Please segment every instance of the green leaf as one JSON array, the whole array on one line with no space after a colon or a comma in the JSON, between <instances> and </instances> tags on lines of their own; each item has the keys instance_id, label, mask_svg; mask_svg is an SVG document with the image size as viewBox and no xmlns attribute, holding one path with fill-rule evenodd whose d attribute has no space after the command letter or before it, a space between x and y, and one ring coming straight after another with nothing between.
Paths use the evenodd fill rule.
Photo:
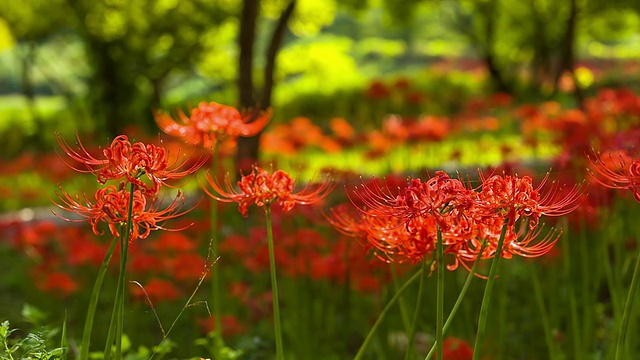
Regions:
<instances>
[{"instance_id":1,"label":"green leaf","mask_svg":"<svg viewBox=\"0 0 640 360\"><path fill-rule=\"evenodd\" d=\"M24 304L22 309L21 314L26 321L32 324L36 325L40 325L44 323L47 317L47 314L35 307L29 304Z\"/></svg>"}]
</instances>

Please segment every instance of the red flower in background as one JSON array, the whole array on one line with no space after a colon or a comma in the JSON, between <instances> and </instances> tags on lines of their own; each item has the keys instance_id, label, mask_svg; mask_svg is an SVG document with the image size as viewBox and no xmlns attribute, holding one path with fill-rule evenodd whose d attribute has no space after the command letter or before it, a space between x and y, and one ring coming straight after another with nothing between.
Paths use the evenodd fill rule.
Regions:
<instances>
[{"instance_id":1,"label":"red flower in background","mask_svg":"<svg viewBox=\"0 0 640 360\"><path fill-rule=\"evenodd\" d=\"M166 232L161 234L157 241L153 244L153 248L158 251L172 254L177 253L187 252L196 249L197 245L196 246L195 240L180 232Z\"/></svg>"},{"instance_id":2,"label":"red flower in background","mask_svg":"<svg viewBox=\"0 0 640 360\"><path fill-rule=\"evenodd\" d=\"M242 334L246 332L246 328L235 316L231 315L223 315L221 319L222 325L223 333L225 337L230 337L236 335ZM198 321L200 328L203 333L208 333L215 330L215 323L213 315L205 319L199 319Z\"/></svg>"},{"instance_id":3,"label":"red flower in background","mask_svg":"<svg viewBox=\"0 0 640 360\"><path fill-rule=\"evenodd\" d=\"M62 272L52 271L48 271L45 269L36 269L36 271L39 275L45 277L36 281L36 285L40 290L58 295L64 297L66 297L74 293L79 287L76 281L67 274Z\"/></svg>"},{"instance_id":4,"label":"red flower in background","mask_svg":"<svg viewBox=\"0 0 640 360\"><path fill-rule=\"evenodd\" d=\"M234 139L239 136L247 137L254 136L264 129L271 117L270 109L260 115L257 111L241 114L236 108L212 102L201 102L197 107L191 110L190 116L186 116L182 111L177 112L181 123L177 122L170 116L162 112L154 112L157 125L167 134L185 139L189 143L202 145L206 148L212 147L218 142L228 139Z\"/></svg>"},{"instance_id":5,"label":"red flower in background","mask_svg":"<svg viewBox=\"0 0 640 360\"><path fill-rule=\"evenodd\" d=\"M329 214L325 214L326 220L341 234L361 240L366 239L367 235L367 227L363 222L360 215L353 207L346 204L341 204L332 208L331 207Z\"/></svg>"},{"instance_id":6,"label":"red flower in background","mask_svg":"<svg viewBox=\"0 0 640 360\"><path fill-rule=\"evenodd\" d=\"M402 90L406 90L410 88L411 88L411 82L408 78L402 77L398 77L394 82L393 86L397 89Z\"/></svg>"},{"instance_id":7,"label":"red flower in background","mask_svg":"<svg viewBox=\"0 0 640 360\"><path fill-rule=\"evenodd\" d=\"M171 301L176 299L182 294L170 281L162 279L152 279L145 285L142 288L136 284L132 285L131 290L130 290L133 297L139 300L151 301L152 304L161 301Z\"/></svg>"},{"instance_id":8,"label":"red flower in background","mask_svg":"<svg viewBox=\"0 0 640 360\"><path fill-rule=\"evenodd\" d=\"M345 119L340 117L335 117L330 120L329 126L340 142L346 143L350 142L354 140L356 136L356 132L352 125Z\"/></svg>"},{"instance_id":9,"label":"red flower in background","mask_svg":"<svg viewBox=\"0 0 640 360\"><path fill-rule=\"evenodd\" d=\"M595 181L603 186L613 189L624 190L628 190L632 192L635 199L640 202L640 160L630 156L623 150L618 152L611 152L604 154L596 154L587 157L592 167L588 170Z\"/></svg>"},{"instance_id":10,"label":"red flower in background","mask_svg":"<svg viewBox=\"0 0 640 360\"><path fill-rule=\"evenodd\" d=\"M309 183L301 190L294 194L295 180L282 170L277 170L271 174L255 165L253 171L249 174L242 177L237 183L239 190L234 190L228 175L225 178L225 190L220 186L208 172L206 179L213 191L205 186L204 191L214 199L224 202L237 202L239 210L244 217L248 216L248 207L253 204L262 207L277 201L284 211L289 211L297 204L305 205L317 202L327 196L336 185L328 178L316 186Z\"/></svg>"},{"instance_id":11,"label":"red flower in background","mask_svg":"<svg viewBox=\"0 0 640 360\"><path fill-rule=\"evenodd\" d=\"M184 253L179 255L175 258L168 261L170 265L169 275L173 276L177 280L182 282L190 280L197 281L206 272L207 264L205 259L197 253ZM218 271L216 268L212 271Z\"/></svg>"},{"instance_id":12,"label":"red flower in background","mask_svg":"<svg viewBox=\"0 0 640 360\"><path fill-rule=\"evenodd\" d=\"M463 340L453 337L447 337L443 342L443 359L448 360L469 360L473 358L473 349L468 343Z\"/></svg>"},{"instance_id":13,"label":"red flower in background","mask_svg":"<svg viewBox=\"0 0 640 360\"><path fill-rule=\"evenodd\" d=\"M366 96L371 99L377 100L386 98L390 96L390 91L386 85L380 80L375 80L370 84L368 90L367 88Z\"/></svg>"}]
</instances>

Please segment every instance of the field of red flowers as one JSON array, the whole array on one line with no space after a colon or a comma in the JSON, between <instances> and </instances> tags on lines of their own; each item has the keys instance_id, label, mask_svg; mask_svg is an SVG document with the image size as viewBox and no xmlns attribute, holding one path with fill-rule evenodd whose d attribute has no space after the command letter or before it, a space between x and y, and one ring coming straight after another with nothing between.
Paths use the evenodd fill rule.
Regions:
<instances>
[{"instance_id":1,"label":"field of red flowers","mask_svg":"<svg viewBox=\"0 0 640 360\"><path fill-rule=\"evenodd\" d=\"M76 358L351 359L443 358L448 359L630 359L639 352L640 309L635 293L639 276L637 213L640 208L640 157L635 146L640 139L640 95L626 88L600 90L574 109L553 101L537 104L517 104L505 93L474 100L452 115L380 115L379 127L365 131L346 118L334 118L324 128L303 117L269 127L262 137L262 161L236 181L231 158L235 138L259 133L271 118L267 111L252 122L234 108L207 102L181 115L155 114L162 136L148 137L132 131L105 143L60 135L49 155L26 154L4 165L0 180L1 205L0 230L0 321L8 320L0 332L0 340L9 343L44 328L39 345L25 340L22 347L46 345L56 356ZM368 91L371 98L403 95L409 103L421 100L401 79L391 84L373 83ZM8 327L20 329L8 337Z\"/></svg>"}]
</instances>

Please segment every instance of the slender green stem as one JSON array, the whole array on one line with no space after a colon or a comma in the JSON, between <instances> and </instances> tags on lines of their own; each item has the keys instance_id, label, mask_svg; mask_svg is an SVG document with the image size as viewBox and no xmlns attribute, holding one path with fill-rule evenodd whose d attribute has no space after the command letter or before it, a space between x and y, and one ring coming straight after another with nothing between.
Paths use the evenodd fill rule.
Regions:
<instances>
[{"instance_id":1,"label":"slender green stem","mask_svg":"<svg viewBox=\"0 0 640 360\"><path fill-rule=\"evenodd\" d=\"M216 358L220 357L219 351L224 345L223 333L221 315L221 304L220 293L221 281L219 272L216 268L211 275L211 294L214 317L215 336L212 341L212 355ZM210 231L211 243L210 250L212 259L216 259L218 252L218 203L215 199L211 199L210 206ZM218 169L219 141L216 141L212 152L211 175L213 179L217 179Z\"/></svg>"},{"instance_id":2,"label":"slender green stem","mask_svg":"<svg viewBox=\"0 0 640 360\"><path fill-rule=\"evenodd\" d=\"M462 299L463 299L470 285L471 281L475 276L479 264L485 247L486 247L486 242L483 242L482 246L480 250L479 255L475 261L468 275L457 299L453 306L451 311L446 320L443 327L443 335L451 324L456 313L462 303ZM437 344L438 343L434 343L428 354L425 358L425 360L431 359L436 350Z\"/></svg>"},{"instance_id":3,"label":"slender green stem","mask_svg":"<svg viewBox=\"0 0 640 360\"><path fill-rule=\"evenodd\" d=\"M581 216L580 221L579 243L583 246L578 246L580 257L580 265L581 293L579 297L581 301L581 306L583 323L581 327L583 344L593 344L594 327L593 323L594 317L591 315L595 306L595 299L593 294L597 294L597 289L593 284L599 283L593 279L600 279L600 270L601 266L593 258L592 253L587 251L594 248L590 246L586 246L587 239L585 219ZM568 228L567 220L563 218L563 228ZM579 356L587 358L587 354L583 346L583 353Z\"/></svg>"},{"instance_id":4,"label":"slender green stem","mask_svg":"<svg viewBox=\"0 0 640 360\"><path fill-rule=\"evenodd\" d=\"M444 255L442 233L438 226L437 233L437 243L436 245L438 269L437 278L437 286L436 317L437 315L436 324L436 336L437 360L443 360L443 335L444 313L444 272L445 268L444 263Z\"/></svg>"},{"instance_id":5,"label":"slender green stem","mask_svg":"<svg viewBox=\"0 0 640 360\"><path fill-rule=\"evenodd\" d=\"M635 293L638 286L638 282L640 281L640 255L638 255L636 261L631 283L629 289L622 316L620 327L617 338L615 358L617 360L623 359L625 354L625 343L629 321L631 316L633 303L635 299Z\"/></svg>"},{"instance_id":6,"label":"slender green stem","mask_svg":"<svg viewBox=\"0 0 640 360\"><path fill-rule=\"evenodd\" d=\"M538 306L540 315L544 330L544 334L546 343L549 353L549 359L555 359L559 353L558 350L554 344L553 339L551 324L546 306L545 306L543 293L541 288L541 284L537 273L537 269L531 269L532 281L535 299Z\"/></svg>"},{"instance_id":7,"label":"slender green stem","mask_svg":"<svg viewBox=\"0 0 640 360\"><path fill-rule=\"evenodd\" d=\"M604 269L607 286L609 292L611 296L613 312L618 314L622 308L622 301L619 297L619 291L621 287L615 277L614 273L614 269L611 268L615 266L610 260L612 256L611 251L607 243L603 241L600 251L601 251L599 261L604 262Z\"/></svg>"},{"instance_id":8,"label":"slender green stem","mask_svg":"<svg viewBox=\"0 0 640 360\"><path fill-rule=\"evenodd\" d=\"M275 257L273 235L272 226L270 205L266 203L265 208L267 234L270 262L270 269L272 290L273 304L276 348L276 360L284 360L283 347L281 325L280 321L279 304L278 289L276 271Z\"/></svg>"},{"instance_id":9,"label":"slender green stem","mask_svg":"<svg viewBox=\"0 0 640 360\"><path fill-rule=\"evenodd\" d=\"M60 347L62 350L62 354L60 358L62 360L66 360L67 358L68 351L67 332L67 314L66 310L65 310L63 322L62 327L61 339L61 343Z\"/></svg>"},{"instance_id":10,"label":"slender green stem","mask_svg":"<svg viewBox=\"0 0 640 360\"><path fill-rule=\"evenodd\" d=\"M405 303L403 297L398 298L398 304L400 311L403 324L405 329L405 333L409 334L411 324L410 323L409 316L407 312L407 308ZM399 286L397 272L396 268L395 263L391 262L390 266L392 277L394 287L394 291L398 291Z\"/></svg>"},{"instance_id":11,"label":"slender green stem","mask_svg":"<svg viewBox=\"0 0 640 360\"><path fill-rule=\"evenodd\" d=\"M196 287L176 317L167 331L163 334L163 338L160 342L155 348L149 359L150 360L155 356L157 352L161 347L162 343L166 340L176 324L179 319L187 307L189 307L198 290L204 281L206 277L206 270L200 278L198 283Z\"/></svg>"},{"instance_id":12,"label":"slender green stem","mask_svg":"<svg viewBox=\"0 0 640 360\"><path fill-rule=\"evenodd\" d=\"M344 318L344 323L348 325L341 330L345 331L342 334L347 337L350 335L352 327L351 314L351 264L350 257L352 242L348 241L346 245L346 250L344 254L345 275L344 290L344 297L342 309Z\"/></svg>"},{"instance_id":13,"label":"slender green stem","mask_svg":"<svg viewBox=\"0 0 640 360\"><path fill-rule=\"evenodd\" d=\"M569 281L567 285L567 290L568 294L570 319L572 331L573 355L574 358L582 358L581 354L582 352L582 343L580 333L581 327L579 323L578 307L576 297L576 288L573 281ZM572 267L571 255L572 253L568 237L565 232L561 237L563 247L564 261L567 278L573 278L572 273Z\"/></svg>"},{"instance_id":14,"label":"slender green stem","mask_svg":"<svg viewBox=\"0 0 640 360\"><path fill-rule=\"evenodd\" d=\"M419 278L423 271L420 269L409 279L405 283L394 295L389 301L383 310L382 310L373 326L370 329L364 341L360 347L354 359L355 360L360 360L364 355L364 351L369 343L371 341L376 330L378 328L387 312L391 309L395 302L409 285Z\"/></svg>"},{"instance_id":15,"label":"slender green stem","mask_svg":"<svg viewBox=\"0 0 640 360\"><path fill-rule=\"evenodd\" d=\"M419 288L411 326L407 334L408 338L408 342L407 347L405 354L405 360L408 360L413 350L415 342L415 333L417 321L421 307L422 298L423 294L424 282L424 278L426 271L426 267L427 261L426 256L423 260L421 268L421 274L419 284ZM401 297L399 301L402 299Z\"/></svg>"},{"instance_id":16,"label":"slender green stem","mask_svg":"<svg viewBox=\"0 0 640 360\"><path fill-rule=\"evenodd\" d=\"M97 275L91 295L83 332L80 349L80 360L88 360L89 355L90 339L94 320L99 296L101 291L103 281L115 248L117 243L117 237L114 237L105 255Z\"/></svg>"},{"instance_id":17,"label":"slender green stem","mask_svg":"<svg viewBox=\"0 0 640 360\"><path fill-rule=\"evenodd\" d=\"M134 196L136 185L132 183L130 185L130 193L127 214L127 220L124 228L126 230L121 233L120 240L120 264L114 309L110 323L108 339L105 348L105 359L109 359L110 355L111 346L114 340L112 336L115 336L116 351L115 355L117 360L122 359L122 338L124 323L124 306L126 294L125 283L129 240L132 227L132 223ZM112 333L113 329L116 330Z\"/></svg>"},{"instance_id":18,"label":"slender green stem","mask_svg":"<svg viewBox=\"0 0 640 360\"><path fill-rule=\"evenodd\" d=\"M117 328L117 322L114 320L119 312L120 302L117 300L120 298L120 294L122 290L120 284L117 284L113 309L107 335L107 339L105 343L105 349L103 355L104 360L109 360L111 356L112 347L116 336Z\"/></svg>"},{"instance_id":19,"label":"slender green stem","mask_svg":"<svg viewBox=\"0 0 640 360\"><path fill-rule=\"evenodd\" d=\"M490 269L489 274L484 293L479 316L478 327L474 347L473 360L480 360L481 350L484 340L489 308L492 294L493 287L495 282L499 262L502 256L502 249L508 226L508 219L505 219L505 223L504 223L493 260Z\"/></svg>"}]
</instances>

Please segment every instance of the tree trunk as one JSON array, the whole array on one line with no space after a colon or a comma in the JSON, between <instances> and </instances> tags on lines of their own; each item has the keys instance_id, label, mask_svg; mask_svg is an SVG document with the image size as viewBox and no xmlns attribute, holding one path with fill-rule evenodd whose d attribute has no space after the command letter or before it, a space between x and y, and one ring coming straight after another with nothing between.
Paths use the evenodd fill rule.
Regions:
<instances>
[{"instance_id":1,"label":"tree trunk","mask_svg":"<svg viewBox=\"0 0 640 360\"><path fill-rule=\"evenodd\" d=\"M584 99L584 94L577 80L576 75L574 70L575 66L575 36L578 11L576 0L570 0L570 13L566 23L566 28L560 64L555 75L554 84L554 94L558 92L559 80L564 72L569 72L572 77L574 85L574 95L579 107L582 108Z\"/></svg>"},{"instance_id":2,"label":"tree trunk","mask_svg":"<svg viewBox=\"0 0 640 360\"><path fill-rule=\"evenodd\" d=\"M248 108L254 106L254 89L252 72L253 64L253 48L255 40L255 35L258 12L259 0L245 0L241 17L241 24L239 36L239 72L238 77L239 99L239 104L241 108Z\"/></svg>"},{"instance_id":3,"label":"tree trunk","mask_svg":"<svg viewBox=\"0 0 640 360\"><path fill-rule=\"evenodd\" d=\"M271 106L271 99L274 82L273 75L276 64L276 57L282 42L288 21L292 14L296 4L296 0L292 0L285 9L281 15L275 28L266 55L267 61L264 75L265 79L263 95L261 106L263 110Z\"/></svg>"},{"instance_id":4,"label":"tree trunk","mask_svg":"<svg viewBox=\"0 0 640 360\"><path fill-rule=\"evenodd\" d=\"M240 61L238 81L240 100L240 106L245 109L250 108L266 109L271 106L271 100L274 83L273 75L276 64L276 58L289 20L294 10L296 1L292 0L282 13L274 30L266 55L267 61L264 74L264 87L260 104L255 102L252 75L253 44L255 39L258 0L245 0L241 21L240 40ZM237 143L236 162L237 174L247 173L253 164L257 162L259 151L260 133L255 136L247 138L239 137Z\"/></svg>"},{"instance_id":5,"label":"tree trunk","mask_svg":"<svg viewBox=\"0 0 640 360\"><path fill-rule=\"evenodd\" d=\"M122 96L127 96L127 88L120 80L117 63L113 61L109 53L109 45L93 39L93 42L89 45L92 50L94 70L93 80L95 93L94 95L92 108L97 112L93 115L102 119L108 136L114 137L120 134L123 129L123 120L124 112L122 100Z\"/></svg>"},{"instance_id":6,"label":"tree trunk","mask_svg":"<svg viewBox=\"0 0 640 360\"><path fill-rule=\"evenodd\" d=\"M258 12L259 0L245 0L241 16L241 22L239 38L239 69L238 78L239 100L239 107L244 110L255 106L253 78L252 74L253 68L253 50ZM255 138L249 138L239 137L237 142L236 163L236 168L237 174L247 173L247 168L257 161L257 153L258 151Z\"/></svg>"},{"instance_id":7,"label":"tree trunk","mask_svg":"<svg viewBox=\"0 0 640 360\"><path fill-rule=\"evenodd\" d=\"M532 80L532 84L536 91L540 92L544 83L548 80L550 80L552 75L551 56L552 51L549 42L549 38L546 33L547 21L545 17L545 13L537 8L536 4L536 0L530 0L529 4L531 11L531 18L535 28L534 36L530 39L533 44L534 53L532 61L530 65L530 72Z\"/></svg>"},{"instance_id":8,"label":"tree trunk","mask_svg":"<svg viewBox=\"0 0 640 360\"><path fill-rule=\"evenodd\" d=\"M511 93L510 87L504 79L502 74L500 70L496 65L494 56L491 50L488 50L484 57L485 64L487 67L495 89L500 92Z\"/></svg>"},{"instance_id":9,"label":"tree trunk","mask_svg":"<svg viewBox=\"0 0 640 360\"><path fill-rule=\"evenodd\" d=\"M495 88L496 91L511 93L511 90L496 62L494 51L495 25L495 19L497 16L497 4L495 0L493 0L486 6L484 16L486 20L485 29L485 33L486 43L485 47L484 60Z\"/></svg>"}]
</instances>

